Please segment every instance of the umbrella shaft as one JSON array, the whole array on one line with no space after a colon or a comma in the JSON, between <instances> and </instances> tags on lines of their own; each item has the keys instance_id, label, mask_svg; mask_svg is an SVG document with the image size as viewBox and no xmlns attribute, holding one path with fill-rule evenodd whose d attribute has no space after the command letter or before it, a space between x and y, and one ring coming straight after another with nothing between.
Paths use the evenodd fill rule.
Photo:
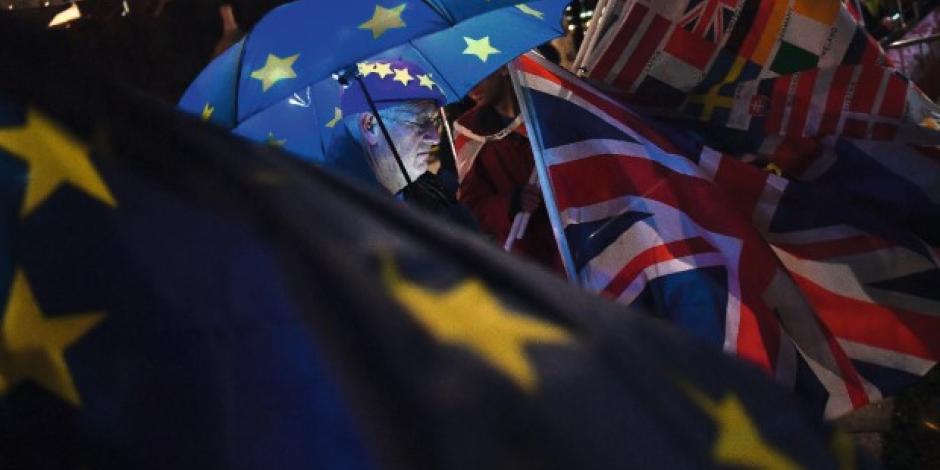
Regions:
<instances>
[{"instance_id":1,"label":"umbrella shaft","mask_svg":"<svg viewBox=\"0 0 940 470\"><path fill-rule=\"evenodd\" d=\"M410 185L412 182L411 178L406 168L386 126L378 111L376 106L361 77L356 76L356 79L360 86L372 112L378 122L380 128L389 146L403 176L406 182L406 185Z\"/></svg>"}]
</instances>

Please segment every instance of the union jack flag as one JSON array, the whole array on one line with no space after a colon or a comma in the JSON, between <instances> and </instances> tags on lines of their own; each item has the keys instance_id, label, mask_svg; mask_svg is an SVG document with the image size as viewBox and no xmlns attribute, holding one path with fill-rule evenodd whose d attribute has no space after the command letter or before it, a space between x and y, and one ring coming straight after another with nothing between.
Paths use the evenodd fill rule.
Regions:
<instances>
[{"instance_id":1,"label":"union jack flag","mask_svg":"<svg viewBox=\"0 0 940 470\"><path fill-rule=\"evenodd\" d=\"M880 226L877 219L830 194L823 195L809 184L793 183L704 146L694 138L652 122L565 72L534 57L520 59L515 77L525 90L537 132L532 131L545 162L565 237L581 285L627 304L640 304L708 342L753 363L802 394L822 390L821 407L827 416L837 416L881 398L926 372L940 358L940 299L917 286L940 285L940 274L933 249L915 237ZM816 206L821 199L831 203L825 211Z\"/></svg>"},{"instance_id":2,"label":"union jack flag","mask_svg":"<svg viewBox=\"0 0 940 470\"><path fill-rule=\"evenodd\" d=\"M732 23L739 2L735 0L691 0L685 12L678 22L678 26L714 43L722 43L726 33Z\"/></svg>"}]
</instances>

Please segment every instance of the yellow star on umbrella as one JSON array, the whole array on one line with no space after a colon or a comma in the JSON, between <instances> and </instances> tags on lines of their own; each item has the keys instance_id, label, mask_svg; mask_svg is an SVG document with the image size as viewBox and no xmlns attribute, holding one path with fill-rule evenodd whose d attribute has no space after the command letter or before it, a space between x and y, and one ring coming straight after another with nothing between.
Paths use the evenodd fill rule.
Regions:
<instances>
[{"instance_id":1,"label":"yellow star on umbrella","mask_svg":"<svg viewBox=\"0 0 940 470\"><path fill-rule=\"evenodd\" d=\"M406 67L402 69L394 69L395 76L394 76L393 80L401 83L405 86L407 86L409 82L414 80L414 78Z\"/></svg>"},{"instance_id":2,"label":"yellow star on umbrella","mask_svg":"<svg viewBox=\"0 0 940 470\"><path fill-rule=\"evenodd\" d=\"M419 81L419 85L428 88L429 90L433 90L433 86L437 85L431 78L429 73L425 75L416 75Z\"/></svg>"},{"instance_id":3,"label":"yellow star on umbrella","mask_svg":"<svg viewBox=\"0 0 940 470\"><path fill-rule=\"evenodd\" d=\"M523 390L530 393L538 389L538 378L526 355L526 346L530 344L569 344L574 341L569 332L560 327L532 317L508 310L497 300L479 280L465 280L445 293L434 292L403 279L390 261L384 268L385 283L394 297L400 302L419 324L426 328L431 335L441 342L465 347L476 353L487 363L504 374Z\"/></svg>"},{"instance_id":4,"label":"yellow star on umbrella","mask_svg":"<svg viewBox=\"0 0 940 470\"><path fill-rule=\"evenodd\" d=\"M204 106L203 111L202 109L201 117L203 121L209 121L211 118L214 112L215 108L210 105L211 104L207 102Z\"/></svg>"},{"instance_id":5,"label":"yellow star on umbrella","mask_svg":"<svg viewBox=\"0 0 940 470\"><path fill-rule=\"evenodd\" d=\"M67 348L82 338L104 318L103 314L93 313L51 317L45 316L38 306L26 278L22 272L16 271L0 331L0 395L22 382L29 379L75 406L81 406L81 400L68 368L64 353Z\"/></svg>"},{"instance_id":6,"label":"yellow star on umbrella","mask_svg":"<svg viewBox=\"0 0 940 470\"><path fill-rule=\"evenodd\" d=\"M359 25L358 29L370 30L374 40L383 35L388 29L402 28L407 27L401 16L407 4L403 3L393 8L386 8L376 4L373 15L369 20Z\"/></svg>"},{"instance_id":7,"label":"yellow star on umbrella","mask_svg":"<svg viewBox=\"0 0 940 470\"><path fill-rule=\"evenodd\" d=\"M258 80L262 82L262 91L266 92L274 85L282 80L296 78L296 74L293 69L293 65L299 57L300 54L295 54L282 59L274 54L268 54L265 65L261 68L251 72L250 77Z\"/></svg>"},{"instance_id":8,"label":"yellow star on umbrella","mask_svg":"<svg viewBox=\"0 0 940 470\"><path fill-rule=\"evenodd\" d=\"M777 450L762 438L758 429L740 400L733 394L729 394L719 401L715 401L700 391L688 385L683 384L686 391L702 410L714 420L717 427L717 435L713 450L713 457L717 463L735 467L776 469L777 470L796 470L800 468L791 458Z\"/></svg>"},{"instance_id":9,"label":"yellow star on umbrella","mask_svg":"<svg viewBox=\"0 0 940 470\"><path fill-rule=\"evenodd\" d=\"M482 62L486 62L489 56L493 54L500 53L501 51L491 46L489 36L484 36L483 38L475 39L468 37L464 37L467 47L462 53L466 55L476 55Z\"/></svg>"},{"instance_id":10,"label":"yellow star on umbrella","mask_svg":"<svg viewBox=\"0 0 940 470\"><path fill-rule=\"evenodd\" d=\"M386 76L393 74L390 63L375 63L375 71L380 77L382 79L386 78Z\"/></svg>"},{"instance_id":11,"label":"yellow star on umbrella","mask_svg":"<svg viewBox=\"0 0 940 470\"><path fill-rule=\"evenodd\" d=\"M25 124L20 127L0 128L0 148L25 161L29 167L26 192L20 214L25 217L46 200L62 183L68 183L110 206L115 207L117 203L104 182L93 166L87 146L33 108L28 108Z\"/></svg>"},{"instance_id":12,"label":"yellow star on umbrella","mask_svg":"<svg viewBox=\"0 0 940 470\"><path fill-rule=\"evenodd\" d=\"M328 128L334 128L343 118L343 114L342 109L338 107L334 107L334 117L328 122L324 125Z\"/></svg>"},{"instance_id":13,"label":"yellow star on umbrella","mask_svg":"<svg viewBox=\"0 0 940 470\"><path fill-rule=\"evenodd\" d=\"M527 15L533 16L541 20L544 20L544 12L534 9L525 4L519 4L515 7Z\"/></svg>"}]
</instances>

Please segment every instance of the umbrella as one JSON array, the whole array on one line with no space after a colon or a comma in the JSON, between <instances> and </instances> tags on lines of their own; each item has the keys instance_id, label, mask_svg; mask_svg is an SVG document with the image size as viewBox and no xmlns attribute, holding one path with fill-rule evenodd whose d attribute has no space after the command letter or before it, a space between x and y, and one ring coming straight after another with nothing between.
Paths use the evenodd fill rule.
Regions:
<instances>
[{"instance_id":1,"label":"umbrella","mask_svg":"<svg viewBox=\"0 0 940 470\"><path fill-rule=\"evenodd\" d=\"M199 115L205 120L232 130L236 134L258 142L264 142L316 161L321 159L329 143L330 129L336 125L341 115L339 110L341 87L337 81L328 79L304 86L287 97L241 122L236 119L235 114L239 62L244 44L244 39L234 45L210 63L193 82L184 94L179 104L183 110Z\"/></svg>"},{"instance_id":2,"label":"umbrella","mask_svg":"<svg viewBox=\"0 0 940 470\"><path fill-rule=\"evenodd\" d=\"M252 139L276 144L314 160L321 159L330 134L328 130L341 116L339 109L339 85L329 76L362 61L380 62L384 59L402 59L419 64L430 73L421 79L440 88L449 102L458 101L479 81L519 54L562 34L561 17L570 0L543 0L521 4L503 1L477 2L444 1L371 3L354 0L346 2L343 9L325 12L320 1L302 0L275 9L262 19L248 37L214 60L194 81L180 103L182 108Z\"/></svg>"},{"instance_id":3,"label":"umbrella","mask_svg":"<svg viewBox=\"0 0 940 470\"><path fill-rule=\"evenodd\" d=\"M318 81L343 68L392 48L407 44L430 60L446 59L465 64L474 64L471 59L486 64L492 56L504 54L504 63L515 56L506 51L520 40L526 42L517 55L561 33L560 16L570 0L545 0L518 5L518 0L491 0L487 2L460 0L427 0L423 1L383 0L378 1L348 0L339 8L324 8L321 0L302 0L274 9L257 24L244 46L238 87L237 118L242 120L288 96L301 86Z\"/></svg>"}]
</instances>

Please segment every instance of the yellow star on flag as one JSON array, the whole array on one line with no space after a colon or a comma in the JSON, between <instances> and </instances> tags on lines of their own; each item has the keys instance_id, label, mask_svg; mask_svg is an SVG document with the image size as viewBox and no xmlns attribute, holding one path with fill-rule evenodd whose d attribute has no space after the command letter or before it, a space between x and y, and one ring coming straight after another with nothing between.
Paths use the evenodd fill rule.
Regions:
<instances>
[{"instance_id":1,"label":"yellow star on flag","mask_svg":"<svg viewBox=\"0 0 940 470\"><path fill-rule=\"evenodd\" d=\"M25 124L20 127L0 128L0 148L25 161L29 167L26 192L20 214L25 217L41 204L62 184L67 182L108 205L114 207L117 203L104 182L92 164L88 147L83 143L33 108L28 108Z\"/></svg>"},{"instance_id":2,"label":"yellow star on flag","mask_svg":"<svg viewBox=\"0 0 940 470\"><path fill-rule=\"evenodd\" d=\"M538 378L526 355L525 349L528 344L569 344L574 341L570 334L562 328L526 315L510 311L499 302L479 280L465 280L447 292L439 293L428 290L403 279L390 261L383 269L385 283L392 294L406 309L418 323L440 342L463 346L478 354L484 361L504 374L525 392L535 392L538 387Z\"/></svg>"},{"instance_id":3,"label":"yellow star on flag","mask_svg":"<svg viewBox=\"0 0 940 470\"><path fill-rule=\"evenodd\" d=\"M28 380L32 381L77 407L81 405L81 399L70 374L65 358L65 350L84 336L104 318L103 314L93 313L51 317L46 317L38 306L25 276L21 271L16 271L0 330L0 396L19 383Z\"/></svg>"},{"instance_id":4,"label":"yellow star on flag","mask_svg":"<svg viewBox=\"0 0 940 470\"><path fill-rule=\"evenodd\" d=\"M468 37L464 37L467 47L462 53L466 55L476 55L482 62L486 62L489 56L493 54L500 53L501 51L491 46L489 36L484 36L483 38L475 39Z\"/></svg>"},{"instance_id":5,"label":"yellow star on flag","mask_svg":"<svg viewBox=\"0 0 940 470\"><path fill-rule=\"evenodd\" d=\"M375 63L375 71L380 77L382 79L386 78L386 76L393 74L390 63Z\"/></svg>"},{"instance_id":6,"label":"yellow star on flag","mask_svg":"<svg viewBox=\"0 0 940 470\"><path fill-rule=\"evenodd\" d=\"M274 85L282 80L296 78L296 74L293 69L293 65L299 57L300 54L295 54L285 58L281 58L273 54L268 54L265 65L261 68L251 72L250 77L258 80L262 82L262 91L266 92Z\"/></svg>"},{"instance_id":7,"label":"yellow star on flag","mask_svg":"<svg viewBox=\"0 0 940 470\"><path fill-rule=\"evenodd\" d=\"M407 27L401 17L402 13L407 4L403 3L393 8L386 8L376 4L373 15L369 20L359 25L358 29L370 30L374 40L383 35L388 29L402 28Z\"/></svg>"},{"instance_id":8,"label":"yellow star on flag","mask_svg":"<svg viewBox=\"0 0 940 470\"><path fill-rule=\"evenodd\" d=\"M208 121L211 119L212 115L214 112L215 108L210 105L211 104L207 102L204 106L203 111L202 109L201 117L203 121Z\"/></svg>"},{"instance_id":9,"label":"yellow star on flag","mask_svg":"<svg viewBox=\"0 0 940 470\"><path fill-rule=\"evenodd\" d=\"M764 167L765 172L766 171L772 173L777 176L781 176L783 175L783 171L781 167L780 167L776 164L772 162L768 164Z\"/></svg>"},{"instance_id":10,"label":"yellow star on flag","mask_svg":"<svg viewBox=\"0 0 940 470\"><path fill-rule=\"evenodd\" d=\"M357 68L358 72L362 77L366 77L371 74L375 72L375 63L363 62L359 62L361 63L357 63Z\"/></svg>"},{"instance_id":11,"label":"yellow star on flag","mask_svg":"<svg viewBox=\"0 0 940 470\"><path fill-rule=\"evenodd\" d=\"M414 77L410 75L410 71L406 68L401 69L394 69L395 76L394 76L393 80L401 83L405 86L407 86L409 82L414 80Z\"/></svg>"},{"instance_id":12,"label":"yellow star on flag","mask_svg":"<svg viewBox=\"0 0 940 470\"><path fill-rule=\"evenodd\" d=\"M519 4L515 7L524 13L535 17L541 20L544 20L544 12L540 11L528 6L527 4Z\"/></svg>"},{"instance_id":13,"label":"yellow star on flag","mask_svg":"<svg viewBox=\"0 0 940 470\"><path fill-rule=\"evenodd\" d=\"M266 139L266 143L274 147L282 147L286 144L286 139L277 140L273 133L274 132L269 132Z\"/></svg>"},{"instance_id":14,"label":"yellow star on flag","mask_svg":"<svg viewBox=\"0 0 940 470\"><path fill-rule=\"evenodd\" d=\"M717 437L712 453L716 463L733 467L752 468L762 468L780 470L797 470L801 468L786 455L777 450L762 438L758 429L742 403L735 395L730 393L719 401L715 401L689 385L684 385L684 388L692 399L700 406L702 410L714 420L717 428Z\"/></svg>"},{"instance_id":15,"label":"yellow star on flag","mask_svg":"<svg viewBox=\"0 0 940 470\"><path fill-rule=\"evenodd\" d=\"M424 75L416 75L419 81L419 85L428 88L429 90L433 90L433 87L437 84L431 79L430 74Z\"/></svg>"},{"instance_id":16,"label":"yellow star on flag","mask_svg":"<svg viewBox=\"0 0 940 470\"><path fill-rule=\"evenodd\" d=\"M334 107L334 117L330 121L326 123L326 128L334 128L343 118L343 114L342 109L338 107Z\"/></svg>"}]
</instances>

